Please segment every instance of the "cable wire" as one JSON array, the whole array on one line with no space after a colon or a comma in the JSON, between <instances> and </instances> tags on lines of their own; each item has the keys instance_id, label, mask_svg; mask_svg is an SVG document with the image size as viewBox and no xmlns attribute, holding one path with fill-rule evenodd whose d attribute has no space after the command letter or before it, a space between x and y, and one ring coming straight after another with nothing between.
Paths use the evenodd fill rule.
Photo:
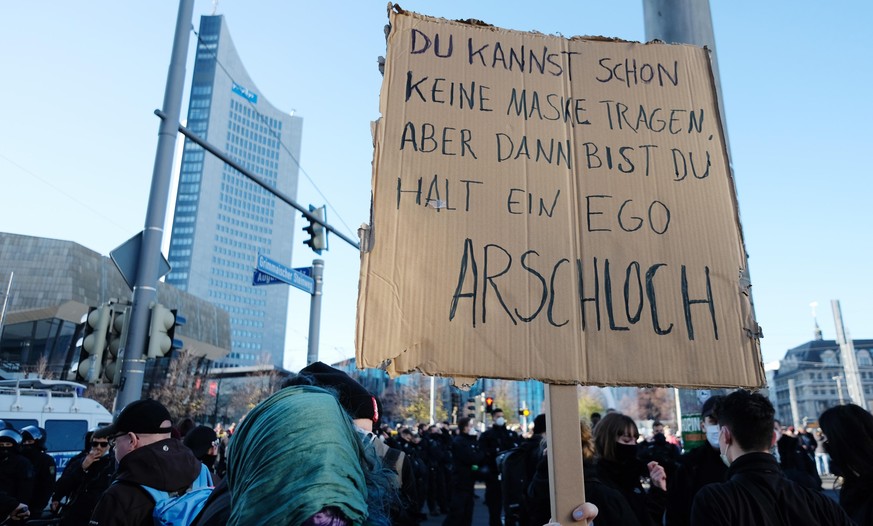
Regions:
<instances>
[{"instance_id":1,"label":"cable wire","mask_svg":"<svg viewBox=\"0 0 873 526\"><path fill-rule=\"evenodd\" d=\"M248 99L244 97L253 112L257 115L259 120L268 130L283 150L287 152L300 171L315 189L325 202L328 207L335 213L338 220L346 229L350 236L357 236L357 231L350 228L338 211L331 203L291 151L280 138L278 132L271 127L267 118L259 112L257 107ZM200 49L200 45L204 44L204 51L210 52L214 61L224 73L234 84L238 84L234 78L227 70L218 58L217 54L217 50L210 50L200 36L198 31L194 30L192 25L192 32L197 38L198 45L195 51L195 58Z\"/></svg>"}]
</instances>

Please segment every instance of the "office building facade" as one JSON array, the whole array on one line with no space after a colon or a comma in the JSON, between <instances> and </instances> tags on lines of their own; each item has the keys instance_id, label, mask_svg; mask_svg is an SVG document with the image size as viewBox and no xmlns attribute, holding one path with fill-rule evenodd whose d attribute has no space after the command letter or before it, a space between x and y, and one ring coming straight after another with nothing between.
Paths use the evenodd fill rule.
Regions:
<instances>
[{"instance_id":1,"label":"office building facade","mask_svg":"<svg viewBox=\"0 0 873 526\"><path fill-rule=\"evenodd\" d=\"M172 269L166 279L167 283L200 297L227 311L231 320L231 353L217 365L221 367L273 364L282 367L289 289L286 285L253 286L252 279L258 253L285 264L291 264L295 214L291 207L237 171L186 138L183 151L168 258ZM296 198L302 119L283 112L271 105L249 77L233 44L223 15L201 17L186 126L286 197Z\"/></svg>"},{"instance_id":2,"label":"office building facade","mask_svg":"<svg viewBox=\"0 0 873 526\"><path fill-rule=\"evenodd\" d=\"M797 425L804 421L815 422L825 409L841 404L853 402L848 392L842 350L837 340L823 340L818 330L815 339L789 350L781 361L770 386L771 394L776 401L777 417L786 425ZM860 377L869 411L873 405L870 401L873 400L873 339L854 339L853 343Z\"/></svg>"},{"instance_id":3,"label":"office building facade","mask_svg":"<svg viewBox=\"0 0 873 526\"><path fill-rule=\"evenodd\" d=\"M39 362L43 361L44 372L57 379L76 380L84 326L83 318L91 308L111 302L118 303L130 299L131 291L111 259L74 242L0 232L0 279L5 297L0 301L6 308L0 319L0 379L13 379L39 372ZM183 342L183 349L210 360L221 360L230 350L230 327L227 313L208 302L163 283L158 283L157 301L178 310L188 321L175 332L175 337ZM148 360L146 384L153 382L154 360Z\"/></svg>"}]
</instances>

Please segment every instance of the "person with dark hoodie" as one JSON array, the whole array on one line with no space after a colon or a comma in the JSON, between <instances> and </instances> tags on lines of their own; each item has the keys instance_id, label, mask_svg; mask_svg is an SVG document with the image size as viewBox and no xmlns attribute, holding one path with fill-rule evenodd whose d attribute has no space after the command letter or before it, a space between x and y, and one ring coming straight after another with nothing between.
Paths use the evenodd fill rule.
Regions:
<instances>
[{"instance_id":1,"label":"person with dark hoodie","mask_svg":"<svg viewBox=\"0 0 873 526\"><path fill-rule=\"evenodd\" d=\"M132 402L125 407L111 425L106 427L103 433L114 446L118 466L115 479L99 500L90 520L90 526L148 526L153 524L154 499L140 486L145 485L160 491L171 493L182 492L191 486L201 473L201 463L181 441L171 437L172 423L168 410L156 400L145 399Z\"/></svg>"},{"instance_id":2,"label":"person with dark hoodie","mask_svg":"<svg viewBox=\"0 0 873 526\"><path fill-rule=\"evenodd\" d=\"M583 459L583 477L587 504L595 504L597 511L597 524L605 526L639 526L639 522L630 506L620 492L604 483L598 476L594 461L595 449L591 429L586 422L580 420L580 436ZM538 526L548 523L550 517L550 496L547 451L544 451L528 490L530 514L527 524ZM576 520L581 520L581 516Z\"/></svg>"},{"instance_id":3,"label":"person with dark hoodie","mask_svg":"<svg viewBox=\"0 0 873 526\"><path fill-rule=\"evenodd\" d=\"M31 514L31 518L39 518L49 503L49 499L53 491L56 478L56 464L54 458L46 453L46 435L45 430L36 426L24 426L20 432L22 437L21 454L30 461L34 469L34 490L28 504Z\"/></svg>"},{"instance_id":4,"label":"person with dark hoodie","mask_svg":"<svg viewBox=\"0 0 873 526\"><path fill-rule=\"evenodd\" d=\"M666 501L667 482L665 470L655 461L651 461L646 464L638 459L638 429L633 419L624 414L613 412L603 417L594 430L595 454L595 465L598 477L606 485L618 491L625 499L641 526L652 526L662 524ZM647 492L642 485L642 477L648 477L651 482Z\"/></svg>"},{"instance_id":5,"label":"person with dark hoodie","mask_svg":"<svg viewBox=\"0 0 873 526\"><path fill-rule=\"evenodd\" d=\"M102 494L110 485L115 469L115 460L111 454L108 438L94 431L87 431L85 438L85 449L68 461L61 476L56 482L54 493L51 498L51 510L61 516L60 526L77 526L87 524Z\"/></svg>"},{"instance_id":6,"label":"person with dark hoodie","mask_svg":"<svg viewBox=\"0 0 873 526\"><path fill-rule=\"evenodd\" d=\"M184 437L183 444L190 449L202 464L209 470L212 475L213 480L216 486L221 482L222 478L216 474L214 468L218 453L218 449L219 443L217 434L212 427L204 425L200 425L190 429Z\"/></svg>"},{"instance_id":7,"label":"person with dark hoodie","mask_svg":"<svg viewBox=\"0 0 873 526\"><path fill-rule=\"evenodd\" d=\"M823 412L819 419L824 438L824 448L830 456L831 472L843 478L843 483L839 496L839 504L857 524L863 526L873 526L873 415L856 404L847 404L830 408Z\"/></svg>"},{"instance_id":8,"label":"person with dark hoodie","mask_svg":"<svg viewBox=\"0 0 873 526\"><path fill-rule=\"evenodd\" d=\"M5 494L10 500L14 499L23 504L29 509L27 503L31 501L34 488L34 469L31 463L19 453L22 437L16 430L8 428L0 429L0 494ZM34 514L38 512L35 510L30 511Z\"/></svg>"},{"instance_id":9,"label":"person with dark hoodie","mask_svg":"<svg viewBox=\"0 0 873 526\"><path fill-rule=\"evenodd\" d=\"M689 526L691 517L691 508L694 497L705 485L724 481L727 471L727 467L719 456L719 427L715 412L716 405L725 397L721 395L715 395L708 398L702 405L700 427L706 438L706 442L681 455L678 461L675 477L672 477L667 495L666 522L667 526Z\"/></svg>"}]
</instances>

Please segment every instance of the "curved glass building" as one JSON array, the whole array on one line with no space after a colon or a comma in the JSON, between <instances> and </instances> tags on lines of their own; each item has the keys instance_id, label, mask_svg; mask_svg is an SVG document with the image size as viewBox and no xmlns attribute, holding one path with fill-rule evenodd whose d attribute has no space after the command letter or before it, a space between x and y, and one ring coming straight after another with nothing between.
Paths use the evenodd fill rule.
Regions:
<instances>
[{"instance_id":1,"label":"curved glass building","mask_svg":"<svg viewBox=\"0 0 873 526\"><path fill-rule=\"evenodd\" d=\"M289 289L287 285L251 286L258 253L290 266L292 252L295 214L292 208L186 138L184 145L168 259L172 268L165 282L206 300L227 311L231 322L231 353L217 365L221 367L266 364L282 367ZM186 126L288 197L296 199L302 120L272 106L248 75L230 37L224 16L201 17Z\"/></svg>"}]
</instances>

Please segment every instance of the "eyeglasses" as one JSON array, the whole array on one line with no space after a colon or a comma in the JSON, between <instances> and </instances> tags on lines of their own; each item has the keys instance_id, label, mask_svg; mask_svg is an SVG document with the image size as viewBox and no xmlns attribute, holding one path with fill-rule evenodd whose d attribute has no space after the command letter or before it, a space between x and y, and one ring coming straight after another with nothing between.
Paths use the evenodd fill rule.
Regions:
<instances>
[{"instance_id":1,"label":"eyeglasses","mask_svg":"<svg viewBox=\"0 0 873 526\"><path fill-rule=\"evenodd\" d=\"M108 439L108 444L113 447L115 447L118 439L125 436L129 435L131 433L120 433L120 434L113 436Z\"/></svg>"},{"instance_id":2,"label":"eyeglasses","mask_svg":"<svg viewBox=\"0 0 873 526\"><path fill-rule=\"evenodd\" d=\"M109 441L103 442L91 441L93 442L90 442L91 447L98 447L105 448L109 446Z\"/></svg>"}]
</instances>

